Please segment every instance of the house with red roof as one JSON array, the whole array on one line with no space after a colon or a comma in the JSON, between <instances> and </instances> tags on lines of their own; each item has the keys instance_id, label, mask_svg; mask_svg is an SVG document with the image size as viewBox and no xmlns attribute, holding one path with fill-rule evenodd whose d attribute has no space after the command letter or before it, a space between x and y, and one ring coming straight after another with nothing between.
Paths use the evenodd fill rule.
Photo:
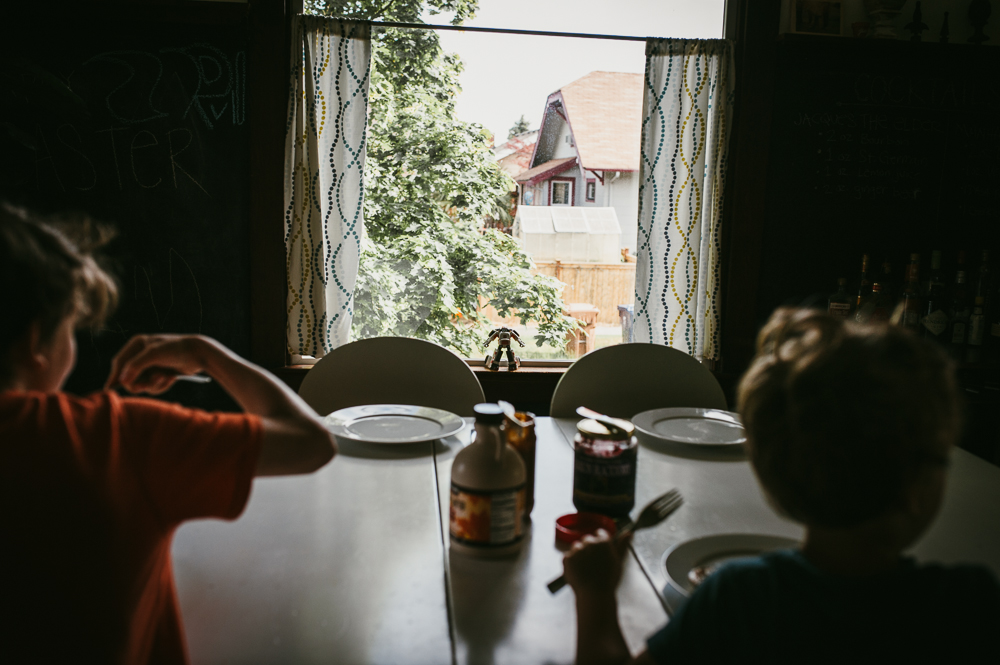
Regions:
<instances>
[{"instance_id":1,"label":"house with red roof","mask_svg":"<svg viewBox=\"0 0 1000 665\"><path fill-rule=\"evenodd\" d=\"M520 204L524 206L583 207L614 208L621 230L621 246L635 253L637 230L641 119L643 74L595 71L565 86L549 95L528 168L514 176L519 186Z\"/></svg>"}]
</instances>

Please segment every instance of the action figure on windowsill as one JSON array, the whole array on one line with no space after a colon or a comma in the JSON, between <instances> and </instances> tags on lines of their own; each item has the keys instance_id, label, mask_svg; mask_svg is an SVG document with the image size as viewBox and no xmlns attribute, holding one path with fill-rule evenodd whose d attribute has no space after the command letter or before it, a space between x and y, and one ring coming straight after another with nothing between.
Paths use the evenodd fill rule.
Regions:
<instances>
[{"instance_id":1,"label":"action figure on windowsill","mask_svg":"<svg viewBox=\"0 0 1000 665\"><path fill-rule=\"evenodd\" d=\"M498 340L499 344L495 352L491 355L487 354L485 358L485 368L491 371L499 371L502 354L506 349L506 354L508 362L508 371L514 371L519 368L521 360L513 351L511 347L511 340L515 341L522 347L526 346L520 339L516 331L506 327L500 327L491 331L485 344L483 349L487 349L494 340Z\"/></svg>"}]
</instances>

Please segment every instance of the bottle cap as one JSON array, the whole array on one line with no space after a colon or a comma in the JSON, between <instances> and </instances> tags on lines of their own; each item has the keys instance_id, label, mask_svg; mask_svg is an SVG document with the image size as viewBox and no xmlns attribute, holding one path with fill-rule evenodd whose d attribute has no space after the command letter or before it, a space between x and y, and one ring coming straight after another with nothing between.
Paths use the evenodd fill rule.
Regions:
<instances>
[{"instance_id":1,"label":"bottle cap","mask_svg":"<svg viewBox=\"0 0 1000 665\"><path fill-rule=\"evenodd\" d=\"M474 411L476 415L476 422L487 424L502 424L504 413L499 405L492 403L481 403L474 406Z\"/></svg>"},{"instance_id":2,"label":"bottle cap","mask_svg":"<svg viewBox=\"0 0 1000 665\"><path fill-rule=\"evenodd\" d=\"M631 438L634 432L634 425L629 421L618 419L612 419L618 424L619 429L614 431L593 419L584 419L578 422L577 427L578 431L585 436L595 439L614 440L627 440Z\"/></svg>"}]
</instances>

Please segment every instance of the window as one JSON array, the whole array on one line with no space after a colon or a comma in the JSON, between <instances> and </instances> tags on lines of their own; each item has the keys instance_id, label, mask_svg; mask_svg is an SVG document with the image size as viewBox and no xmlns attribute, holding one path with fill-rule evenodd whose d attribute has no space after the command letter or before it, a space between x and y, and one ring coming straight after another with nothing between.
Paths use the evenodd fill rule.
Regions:
<instances>
[{"instance_id":1,"label":"window","mask_svg":"<svg viewBox=\"0 0 1000 665\"><path fill-rule=\"evenodd\" d=\"M634 299L635 263L622 259L622 249L636 254L638 198L637 127L619 127L623 103L641 104L645 46L641 41L572 39L543 36L439 31L433 40L425 31L390 28L373 31L373 92L369 100L368 163L380 176L366 183L363 256L353 303L352 339L388 335L413 336L438 342L482 363L482 326L515 328L527 346L513 348L524 360L570 360L583 353L627 339L629 309ZM660 3L643 0L649 11L624 12L597 22L576 22L562 14L550 20L522 0L480 0L477 16L466 25L634 35L648 32L699 37L720 37L724 0L682 0L684 21L678 23L676 8L652 17ZM514 54L547 64L539 73L519 78L514 86L497 86ZM388 21L400 20L394 5L360 0L366 18ZM410 71L393 55L418 48L420 65L434 75ZM500 257L515 256L518 249L530 260L530 277L539 283L515 277L529 261L499 265ZM578 331L555 331L550 322L568 317L578 320ZM485 238L503 251L468 252ZM421 17L429 23L448 24L450 17L426 13ZM486 266L468 265L469 254L494 262ZM576 180L585 183L584 198L576 200ZM344 3L306 3L326 6L343 12ZM519 319L530 305L541 314ZM596 179L602 182L602 202L596 198ZM511 1L527 10L511 14ZM481 236L466 235L478 223ZM417 86L439 86L428 94Z\"/></svg>"},{"instance_id":2,"label":"window","mask_svg":"<svg viewBox=\"0 0 1000 665\"><path fill-rule=\"evenodd\" d=\"M550 197L550 205L573 205L573 180L554 180L551 182Z\"/></svg>"}]
</instances>

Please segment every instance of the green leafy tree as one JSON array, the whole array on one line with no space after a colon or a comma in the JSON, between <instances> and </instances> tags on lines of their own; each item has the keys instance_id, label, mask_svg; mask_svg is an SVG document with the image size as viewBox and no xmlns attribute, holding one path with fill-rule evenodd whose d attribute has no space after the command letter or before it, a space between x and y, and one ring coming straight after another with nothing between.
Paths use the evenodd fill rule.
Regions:
<instances>
[{"instance_id":1,"label":"green leafy tree","mask_svg":"<svg viewBox=\"0 0 1000 665\"><path fill-rule=\"evenodd\" d=\"M519 120L515 122L508 132L508 140L518 135L526 132L530 130L530 123L525 118L523 113Z\"/></svg>"},{"instance_id":2,"label":"green leafy tree","mask_svg":"<svg viewBox=\"0 0 1000 665\"><path fill-rule=\"evenodd\" d=\"M443 53L436 33L430 30L382 29L373 34L373 63L369 97L369 125L366 167L365 236L356 290L353 329L354 338L395 335L425 338L474 357L482 352L481 345L490 324L479 312L486 303L493 306L502 317L515 313L524 325L532 321L537 327L536 343L560 347L575 323L563 314L562 283L550 277L530 274L531 261L511 237L483 226L486 220L502 218L514 182L498 168L490 152L489 135L479 126L458 120L454 112L462 63L456 55ZM474 15L478 0L327 0L307 3L307 12L362 19L419 23L426 8L431 14L454 13L451 22L457 25Z\"/></svg>"}]
</instances>

